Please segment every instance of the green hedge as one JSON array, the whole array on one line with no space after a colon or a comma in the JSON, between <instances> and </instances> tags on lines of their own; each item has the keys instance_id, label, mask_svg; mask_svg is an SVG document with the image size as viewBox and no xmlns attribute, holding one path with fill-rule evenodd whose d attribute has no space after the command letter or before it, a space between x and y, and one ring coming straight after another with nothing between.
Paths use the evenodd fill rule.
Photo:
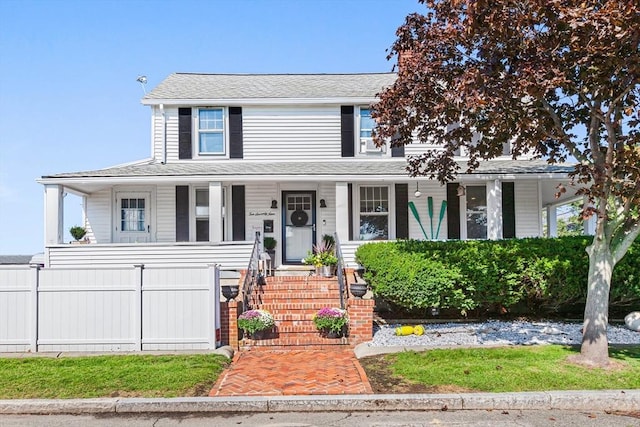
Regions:
<instances>
[{"instance_id":1,"label":"green hedge","mask_svg":"<svg viewBox=\"0 0 640 427\"><path fill-rule=\"evenodd\" d=\"M592 238L579 236L550 239L537 238L494 241L403 241L365 244L356 251L356 259L366 268L365 277L376 295L404 309L411 310L436 306L464 311L475 309L478 313L516 310L536 314L561 313L581 310L586 299L587 287L588 259L585 249ZM614 269L610 301L612 307L627 307L640 303L640 242L636 242Z\"/></svg>"}]
</instances>

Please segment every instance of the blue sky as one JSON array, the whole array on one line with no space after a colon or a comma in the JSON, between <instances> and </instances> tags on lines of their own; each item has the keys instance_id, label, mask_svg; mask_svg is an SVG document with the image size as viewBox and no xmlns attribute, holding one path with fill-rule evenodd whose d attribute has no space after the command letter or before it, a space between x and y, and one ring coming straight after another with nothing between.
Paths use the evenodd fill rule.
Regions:
<instances>
[{"instance_id":1,"label":"blue sky","mask_svg":"<svg viewBox=\"0 0 640 427\"><path fill-rule=\"evenodd\" d=\"M144 91L135 78L142 73L148 77L147 89L151 89L172 72L247 73L319 73L385 72L391 70L385 51L395 39L395 31L408 13L425 10L416 0L180 0L63 1L59 0L0 0L0 254L32 254L43 251L43 187L34 181L43 175L101 168L150 157L150 110L139 103ZM81 221L79 197L69 196L65 199L65 230Z\"/></svg>"}]
</instances>

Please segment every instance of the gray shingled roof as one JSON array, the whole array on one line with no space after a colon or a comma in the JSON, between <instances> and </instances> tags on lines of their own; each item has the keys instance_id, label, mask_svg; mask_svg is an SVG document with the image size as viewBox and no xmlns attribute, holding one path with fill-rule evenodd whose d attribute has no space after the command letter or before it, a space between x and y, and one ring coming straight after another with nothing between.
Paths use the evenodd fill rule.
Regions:
<instances>
[{"instance_id":1,"label":"gray shingled roof","mask_svg":"<svg viewBox=\"0 0 640 427\"><path fill-rule=\"evenodd\" d=\"M317 98L374 97L385 87L390 86L396 79L396 73L360 74L283 74L279 75L271 74L260 75L256 74L211 74L173 73L145 96L142 100L177 99L221 99L302 98L313 99Z\"/></svg>"},{"instance_id":2,"label":"gray shingled roof","mask_svg":"<svg viewBox=\"0 0 640 427\"><path fill-rule=\"evenodd\" d=\"M406 160L390 160L380 161L339 160L331 161L264 162L235 160L208 162L186 161L164 164L156 163L152 161L113 167L99 170L67 173L46 176L42 178L136 177L169 176L291 176L351 176L355 175L368 176L388 176L407 177ZM552 173L567 173L573 170L573 166L568 164L550 165L544 160L494 160L481 163L475 174L529 174ZM458 161L462 171L466 170L466 161Z\"/></svg>"},{"instance_id":3,"label":"gray shingled roof","mask_svg":"<svg viewBox=\"0 0 640 427\"><path fill-rule=\"evenodd\" d=\"M32 255L0 255L0 265L20 265L29 264L34 256Z\"/></svg>"}]
</instances>

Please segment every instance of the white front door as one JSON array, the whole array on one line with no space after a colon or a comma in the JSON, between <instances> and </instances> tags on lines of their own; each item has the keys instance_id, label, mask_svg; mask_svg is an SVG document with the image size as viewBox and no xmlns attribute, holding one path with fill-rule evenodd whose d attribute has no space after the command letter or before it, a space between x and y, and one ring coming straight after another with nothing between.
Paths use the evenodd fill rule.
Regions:
<instances>
[{"instance_id":1,"label":"white front door","mask_svg":"<svg viewBox=\"0 0 640 427\"><path fill-rule=\"evenodd\" d=\"M150 216L150 193L146 192L120 192L116 194L116 208L115 241L119 243L142 243L151 241Z\"/></svg>"},{"instance_id":2,"label":"white front door","mask_svg":"<svg viewBox=\"0 0 640 427\"><path fill-rule=\"evenodd\" d=\"M310 191L300 192L288 191L283 193L283 222L285 226L283 231L284 249L283 259L285 263L300 264L307 255L308 251L312 250L315 239L315 233L316 229L315 220L316 215L315 208L315 191Z\"/></svg>"}]
</instances>

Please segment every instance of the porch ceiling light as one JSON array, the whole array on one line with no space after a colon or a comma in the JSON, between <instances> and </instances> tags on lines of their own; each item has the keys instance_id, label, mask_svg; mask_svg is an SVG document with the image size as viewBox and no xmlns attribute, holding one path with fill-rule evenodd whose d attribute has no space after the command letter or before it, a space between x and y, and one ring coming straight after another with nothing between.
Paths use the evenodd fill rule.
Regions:
<instances>
[{"instance_id":1,"label":"porch ceiling light","mask_svg":"<svg viewBox=\"0 0 640 427\"><path fill-rule=\"evenodd\" d=\"M421 192L419 190L419 184L420 183L416 182L416 190L414 194L416 198L419 198L421 196Z\"/></svg>"}]
</instances>

